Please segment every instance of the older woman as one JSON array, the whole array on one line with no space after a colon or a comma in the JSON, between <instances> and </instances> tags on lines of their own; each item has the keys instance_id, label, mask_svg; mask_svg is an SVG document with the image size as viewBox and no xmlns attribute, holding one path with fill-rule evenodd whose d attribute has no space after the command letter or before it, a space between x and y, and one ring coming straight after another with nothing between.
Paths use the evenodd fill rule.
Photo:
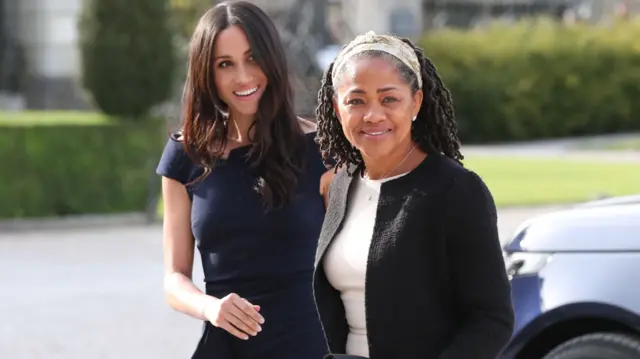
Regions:
<instances>
[{"instance_id":1,"label":"older woman","mask_svg":"<svg viewBox=\"0 0 640 359\"><path fill-rule=\"evenodd\" d=\"M344 48L326 72L319 95L317 140L323 152L344 169L334 176L329 192L328 207L317 251L314 279L315 299L331 352L375 359L397 358L460 359L492 359L498 357L512 334L514 319L510 296L510 287L501 253L496 222L496 209L490 192L478 175L462 166L451 97L431 62L410 41L371 33L358 37Z\"/></svg>"}]
</instances>

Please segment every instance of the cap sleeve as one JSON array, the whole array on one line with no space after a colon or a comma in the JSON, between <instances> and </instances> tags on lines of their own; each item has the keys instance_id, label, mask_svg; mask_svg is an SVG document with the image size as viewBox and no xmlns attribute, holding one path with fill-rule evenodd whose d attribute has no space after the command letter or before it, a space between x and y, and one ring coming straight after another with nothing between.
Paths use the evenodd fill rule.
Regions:
<instances>
[{"instance_id":1,"label":"cap sleeve","mask_svg":"<svg viewBox=\"0 0 640 359\"><path fill-rule=\"evenodd\" d=\"M172 134L169 138L166 144L156 170L158 175L173 179L183 184L187 184L190 180L195 166L192 160L188 156L184 148L183 142L179 140L177 134Z\"/></svg>"}]
</instances>

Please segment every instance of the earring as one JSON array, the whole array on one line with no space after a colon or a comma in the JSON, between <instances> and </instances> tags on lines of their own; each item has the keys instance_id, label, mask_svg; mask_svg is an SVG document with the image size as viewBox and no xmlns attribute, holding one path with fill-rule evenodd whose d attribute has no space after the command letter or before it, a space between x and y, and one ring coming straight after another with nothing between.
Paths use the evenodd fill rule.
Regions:
<instances>
[{"instance_id":1,"label":"earring","mask_svg":"<svg viewBox=\"0 0 640 359\"><path fill-rule=\"evenodd\" d=\"M416 121L417 117L417 115L413 117L412 122Z\"/></svg>"}]
</instances>

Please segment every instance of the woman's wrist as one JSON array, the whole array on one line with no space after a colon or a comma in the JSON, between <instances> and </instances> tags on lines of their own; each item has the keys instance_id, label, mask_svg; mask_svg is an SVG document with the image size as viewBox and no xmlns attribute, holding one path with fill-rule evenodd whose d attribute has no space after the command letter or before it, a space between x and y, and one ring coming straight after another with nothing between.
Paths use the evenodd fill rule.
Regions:
<instances>
[{"instance_id":1,"label":"woman's wrist","mask_svg":"<svg viewBox=\"0 0 640 359\"><path fill-rule=\"evenodd\" d=\"M200 305L198 313L202 319L207 320L208 316L208 312L213 305L217 303L218 299L212 296L211 296L204 294Z\"/></svg>"}]
</instances>

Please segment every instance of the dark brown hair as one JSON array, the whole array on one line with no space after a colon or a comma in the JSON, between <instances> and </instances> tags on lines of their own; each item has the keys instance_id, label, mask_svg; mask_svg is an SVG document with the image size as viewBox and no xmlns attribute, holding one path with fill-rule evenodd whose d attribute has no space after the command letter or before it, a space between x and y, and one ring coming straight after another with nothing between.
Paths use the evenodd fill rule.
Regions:
<instances>
[{"instance_id":1,"label":"dark brown hair","mask_svg":"<svg viewBox=\"0 0 640 359\"><path fill-rule=\"evenodd\" d=\"M303 163L304 136L293 108L293 95L288 74L288 66L283 45L276 27L265 13L257 6L245 1L222 2L205 13L200 20L191 39L189 54L189 67L184 92L184 114L182 134L186 152L204 168L204 173L196 180L201 180L211 172L224 153L228 128L227 106L218 96L214 80L213 50L217 35L231 26L238 25L244 30L250 44L253 57L267 77L268 84L260 100L258 112L250 129L255 130L250 140L253 145L248 155L260 175L255 188L260 192L267 207L278 207L292 198Z\"/></svg>"},{"instance_id":2,"label":"dark brown hair","mask_svg":"<svg viewBox=\"0 0 640 359\"><path fill-rule=\"evenodd\" d=\"M451 94L444 85L433 64L424 54L422 49L416 46L409 39L401 39L414 50L420 63L423 86L424 98L416 120L412 122L411 132L413 139L424 152L442 154L459 162L464 158L460 152L460 142L457 135L457 128ZM321 89L318 94L318 106L316 110L318 125L316 140L319 144L324 158L335 160L335 169L345 166L350 174L364 169L364 162L360 153L345 137L333 106L335 90L332 80L333 62L324 73ZM361 57L381 57L387 59L393 63L397 69L403 82L410 86L414 95L419 89L416 73L400 60L384 52L378 51L365 51L348 60L352 62Z\"/></svg>"}]
</instances>

